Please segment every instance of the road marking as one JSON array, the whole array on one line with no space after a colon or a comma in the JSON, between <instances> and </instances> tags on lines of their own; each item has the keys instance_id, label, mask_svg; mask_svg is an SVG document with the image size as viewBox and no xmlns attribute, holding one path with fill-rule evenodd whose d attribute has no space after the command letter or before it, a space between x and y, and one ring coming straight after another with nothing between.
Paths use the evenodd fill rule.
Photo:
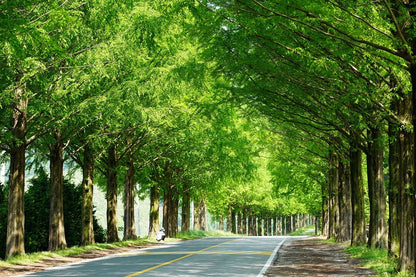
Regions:
<instances>
[{"instance_id":1,"label":"road marking","mask_svg":"<svg viewBox=\"0 0 416 277\"><path fill-rule=\"evenodd\" d=\"M213 248L229 243L239 240L244 239L242 238L237 238L239 239L235 239L228 241L215 245L211 246L195 252L192 252L186 255L176 259L157 265L138 272L125 276L126 277L131 277L139 275L144 273L170 264L175 262L200 253Z\"/></svg>"},{"instance_id":2,"label":"road marking","mask_svg":"<svg viewBox=\"0 0 416 277\"><path fill-rule=\"evenodd\" d=\"M216 255L220 254L227 255L271 255L274 253L270 251L205 251L201 253L200 251L185 251L163 252L148 252L144 251L142 252L132 252L115 254L118 256L125 256L146 255L177 255L179 254L184 255L189 254L210 255Z\"/></svg>"},{"instance_id":3,"label":"road marking","mask_svg":"<svg viewBox=\"0 0 416 277\"><path fill-rule=\"evenodd\" d=\"M261 271L258 275L257 277L263 277L266 272L274 260L276 256L278 251L283 244L287 238L284 238L277 246L274 250L272 255L271 255Z\"/></svg>"}]
</instances>

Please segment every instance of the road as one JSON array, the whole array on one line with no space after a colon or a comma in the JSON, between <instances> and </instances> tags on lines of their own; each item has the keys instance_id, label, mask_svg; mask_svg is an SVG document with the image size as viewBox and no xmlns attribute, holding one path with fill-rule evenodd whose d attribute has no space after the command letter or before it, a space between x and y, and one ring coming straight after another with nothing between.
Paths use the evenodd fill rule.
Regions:
<instances>
[{"instance_id":1,"label":"road","mask_svg":"<svg viewBox=\"0 0 416 277\"><path fill-rule=\"evenodd\" d=\"M157 276L224 276L232 277L243 276L261 276L271 262L278 249L286 238L282 237L221 237L219 238L208 238L170 243L148 248L114 255L59 267L36 273L28 274L23 276L71 276L75 277L88 276L108 276L115 277L119 276L128 277L138 276L142 277Z\"/></svg>"}]
</instances>

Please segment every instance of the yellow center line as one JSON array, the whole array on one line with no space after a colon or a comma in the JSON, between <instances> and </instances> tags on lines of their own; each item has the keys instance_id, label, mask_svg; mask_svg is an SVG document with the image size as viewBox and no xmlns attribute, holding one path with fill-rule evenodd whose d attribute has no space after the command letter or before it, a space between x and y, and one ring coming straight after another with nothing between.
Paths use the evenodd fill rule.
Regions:
<instances>
[{"instance_id":1,"label":"yellow center line","mask_svg":"<svg viewBox=\"0 0 416 277\"><path fill-rule=\"evenodd\" d=\"M116 255L119 256L128 256L149 255L166 255L193 254L193 255L197 254L208 255L212 254L217 255L229 255L233 254L238 255L270 255L273 253L270 251L203 251L205 252L201 253L198 251L172 251L170 252L136 252L120 253Z\"/></svg>"},{"instance_id":2,"label":"yellow center line","mask_svg":"<svg viewBox=\"0 0 416 277\"><path fill-rule=\"evenodd\" d=\"M220 246L225 244L230 243L234 241L240 240L243 238L238 238L240 239L236 239L228 241L215 245L208 247L198 251L194 252L191 253L176 259L157 265L138 272L125 276L126 277L131 277L139 275L152 270L156 269L175 262L186 258L196 254L198 254L204 251Z\"/></svg>"}]
</instances>

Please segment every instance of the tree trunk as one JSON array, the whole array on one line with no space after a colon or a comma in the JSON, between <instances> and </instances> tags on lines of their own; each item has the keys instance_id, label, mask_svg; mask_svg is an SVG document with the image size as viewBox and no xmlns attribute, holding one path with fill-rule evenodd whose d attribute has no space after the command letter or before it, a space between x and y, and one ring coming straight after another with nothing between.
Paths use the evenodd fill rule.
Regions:
<instances>
[{"instance_id":1,"label":"tree trunk","mask_svg":"<svg viewBox=\"0 0 416 277\"><path fill-rule=\"evenodd\" d=\"M231 214L231 227L232 233L236 234L237 232L236 218L236 214L235 209L232 209Z\"/></svg>"},{"instance_id":2,"label":"tree trunk","mask_svg":"<svg viewBox=\"0 0 416 277\"><path fill-rule=\"evenodd\" d=\"M258 217L257 220L257 236L262 236L263 234L263 221L261 217Z\"/></svg>"},{"instance_id":3,"label":"tree trunk","mask_svg":"<svg viewBox=\"0 0 416 277\"><path fill-rule=\"evenodd\" d=\"M200 221L200 212L201 206L200 208L201 202L197 200L195 200L194 203L194 230L196 231L201 230ZM228 223L227 221L227 225L228 227Z\"/></svg>"},{"instance_id":4,"label":"tree trunk","mask_svg":"<svg viewBox=\"0 0 416 277\"><path fill-rule=\"evenodd\" d=\"M162 225L165 230L165 234L168 238L169 236L169 223L168 219L170 215L169 214L170 211L169 206L169 199L171 198L170 191L169 189L165 189L163 197L163 220Z\"/></svg>"},{"instance_id":5,"label":"tree trunk","mask_svg":"<svg viewBox=\"0 0 416 277\"><path fill-rule=\"evenodd\" d=\"M24 199L25 177L25 154L27 146L26 139L27 119L26 110L28 102L27 98L24 95L24 86L21 86L15 90L16 107L14 109L12 121L12 128L11 132L14 137L12 143L10 151L10 173L9 182L8 205L7 233L6 246L6 257L8 257L25 253L24 244Z\"/></svg>"},{"instance_id":6,"label":"tree trunk","mask_svg":"<svg viewBox=\"0 0 416 277\"><path fill-rule=\"evenodd\" d=\"M227 219L226 226L227 233L228 232L232 232L232 223L231 225L232 219L232 209L230 204L228 207Z\"/></svg>"},{"instance_id":7,"label":"tree trunk","mask_svg":"<svg viewBox=\"0 0 416 277\"><path fill-rule=\"evenodd\" d=\"M370 220L368 242L368 247L387 249L387 233L386 210L386 197L384 184L383 165L383 144L381 140L381 130L378 128L371 128L369 131L369 137L367 159L368 192L370 205Z\"/></svg>"},{"instance_id":8,"label":"tree trunk","mask_svg":"<svg viewBox=\"0 0 416 277\"><path fill-rule=\"evenodd\" d=\"M249 236L254 236L256 235L255 228L256 230L255 221L255 216L252 214L250 214L249 217L249 227L248 225L249 231Z\"/></svg>"},{"instance_id":9,"label":"tree trunk","mask_svg":"<svg viewBox=\"0 0 416 277\"><path fill-rule=\"evenodd\" d=\"M292 232L291 216L287 216L286 219L285 224L286 222L286 234L288 234Z\"/></svg>"},{"instance_id":10,"label":"tree trunk","mask_svg":"<svg viewBox=\"0 0 416 277\"><path fill-rule=\"evenodd\" d=\"M298 215L296 214L294 215L292 215L291 218L291 228L292 232L298 231L297 230L297 223Z\"/></svg>"},{"instance_id":11,"label":"tree trunk","mask_svg":"<svg viewBox=\"0 0 416 277\"><path fill-rule=\"evenodd\" d=\"M242 224L243 230L243 234L247 235L245 234L249 233L247 231L247 218L248 220L247 212L245 211L243 211L243 226Z\"/></svg>"},{"instance_id":12,"label":"tree trunk","mask_svg":"<svg viewBox=\"0 0 416 277\"><path fill-rule=\"evenodd\" d=\"M275 231L276 235L282 235L281 224L281 219L280 217L276 217L275 220Z\"/></svg>"},{"instance_id":13,"label":"tree trunk","mask_svg":"<svg viewBox=\"0 0 416 277\"><path fill-rule=\"evenodd\" d=\"M191 209L190 204L191 202L190 195L189 191L187 191L183 193L182 204L182 220L181 231L184 232L189 232L190 230L190 215Z\"/></svg>"},{"instance_id":14,"label":"tree trunk","mask_svg":"<svg viewBox=\"0 0 416 277\"><path fill-rule=\"evenodd\" d=\"M219 221L219 229L220 231L224 231L224 220L223 216L220 216Z\"/></svg>"},{"instance_id":15,"label":"tree trunk","mask_svg":"<svg viewBox=\"0 0 416 277\"><path fill-rule=\"evenodd\" d=\"M160 195L159 192L159 188L153 185L150 189L150 203L149 224L149 230L148 237L151 238L155 238L157 232L159 228L159 199Z\"/></svg>"},{"instance_id":16,"label":"tree trunk","mask_svg":"<svg viewBox=\"0 0 416 277\"><path fill-rule=\"evenodd\" d=\"M238 212L237 215L237 234L243 234L242 221L242 212Z\"/></svg>"},{"instance_id":17,"label":"tree trunk","mask_svg":"<svg viewBox=\"0 0 416 277\"><path fill-rule=\"evenodd\" d=\"M399 203L400 175L399 145L399 141L397 136L398 130L398 126L393 125L390 121L389 126L389 141L390 139L389 148L389 185L388 189L389 209L389 218L388 223L389 227L388 242L388 252L390 257L396 258L399 256L400 242L400 223L399 212L400 208Z\"/></svg>"},{"instance_id":18,"label":"tree trunk","mask_svg":"<svg viewBox=\"0 0 416 277\"><path fill-rule=\"evenodd\" d=\"M330 150L329 159L329 166L328 189L329 187L328 194L329 202L328 206L329 212L329 229L328 238L337 238L339 229L339 205L338 200L339 170L338 171L339 164L339 160L338 155L334 152Z\"/></svg>"},{"instance_id":19,"label":"tree trunk","mask_svg":"<svg viewBox=\"0 0 416 277\"><path fill-rule=\"evenodd\" d=\"M272 219L273 224L272 229L272 234L270 235L275 235L275 236L279 235L278 230L278 225L277 227L278 221L277 217L274 216Z\"/></svg>"},{"instance_id":20,"label":"tree trunk","mask_svg":"<svg viewBox=\"0 0 416 277\"><path fill-rule=\"evenodd\" d=\"M349 164L341 162L339 164L339 184L338 188L339 188L338 192L339 206L339 228L338 232L337 241L341 242L350 241L351 239L351 226L352 222L351 207L351 192L350 171Z\"/></svg>"},{"instance_id":21,"label":"tree trunk","mask_svg":"<svg viewBox=\"0 0 416 277\"><path fill-rule=\"evenodd\" d=\"M84 149L83 171L82 192L83 201L82 204L82 215L81 213L82 221L81 227L82 231L81 245L85 246L86 245L94 243L93 218L93 187L94 165L94 159L92 151L88 145Z\"/></svg>"},{"instance_id":22,"label":"tree trunk","mask_svg":"<svg viewBox=\"0 0 416 277\"><path fill-rule=\"evenodd\" d=\"M272 236L273 235L272 222L272 218L268 217L270 218L267 218L267 234L268 236Z\"/></svg>"},{"instance_id":23,"label":"tree trunk","mask_svg":"<svg viewBox=\"0 0 416 277\"><path fill-rule=\"evenodd\" d=\"M168 219L169 223L169 229L170 227L169 233L171 237L173 237L177 235L178 231L178 218L179 206L179 202L177 193L175 193L169 202L170 204L170 211L169 213L170 215Z\"/></svg>"},{"instance_id":24,"label":"tree trunk","mask_svg":"<svg viewBox=\"0 0 416 277\"><path fill-rule=\"evenodd\" d=\"M386 1L386 6L390 4L391 10L400 29L393 31L396 41L405 41L407 44L396 44L397 51L401 51L405 49L410 54L403 57L408 64L411 82L411 91L401 91L402 85L393 84L392 88L397 89L397 97L398 101L397 112L401 125L399 129L399 153L400 167L399 192L398 190L399 202L400 244L398 267L399 271L415 271L415 251L416 247L415 232L415 192L416 188L414 172L416 167L415 150L415 141L416 111L415 106L416 100L416 66L414 60L414 55L416 52L416 43L414 31L415 24L413 22L409 23L416 16L416 12L414 8L415 1Z\"/></svg>"},{"instance_id":25,"label":"tree trunk","mask_svg":"<svg viewBox=\"0 0 416 277\"><path fill-rule=\"evenodd\" d=\"M362 246L366 244L365 216L364 209L364 194L362 174L362 162L361 151L355 148L350 150L350 162L351 184L351 191L352 199L351 197L352 207L352 230L351 245L356 246Z\"/></svg>"},{"instance_id":26,"label":"tree trunk","mask_svg":"<svg viewBox=\"0 0 416 277\"><path fill-rule=\"evenodd\" d=\"M165 190L164 197L164 205L163 212L164 210L163 219L163 225L165 229L165 233L167 237L172 237L176 235L178 231L178 204L179 204L176 196L176 192L174 187L170 187L169 189Z\"/></svg>"},{"instance_id":27,"label":"tree trunk","mask_svg":"<svg viewBox=\"0 0 416 277\"><path fill-rule=\"evenodd\" d=\"M202 200L200 204L200 218L199 216L201 229L203 231L208 231L208 228L207 223L208 223L206 219L207 213L206 204L205 200Z\"/></svg>"},{"instance_id":28,"label":"tree trunk","mask_svg":"<svg viewBox=\"0 0 416 277\"><path fill-rule=\"evenodd\" d=\"M25 158L26 146L24 143L11 148L10 172L8 200L8 213L7 234L6 257L23 254L25 253L24 244L24 195L25 173Z\"/></svg>"},{"instance_id":29,"label":"tree trunk","mask_svg":"<svg viewBox=\"0 0 416 277\"><path fill-rule=\"evenodd\" d=\"M120 240L118 235L117 216L117 168L116 170L117 162L117 155L116 148L113 144L108 150L107 171L107 192L106 196L107 204L107 239L109 243L116 242Z\"/></svg>"},{"instance_id":30,"label":"tree trunk","mask_svg":"<svg viewBox=\"0 0 416 277\"><path fill-rule=\"evenodd\" d=\"M415 218L414 191L414 170L415 166L414 149L414 139L415 139L413 131L406 129L406 125L401 127L399 135L399 141L400 145L399 149L401 165L400 166L400 187L399 191L400 215L400 249L398 267L398 271L410 271L414 269L414 262L415 258L414 247ZM400 102L399 109L399 115L403 123L412 119L412 103L408 96L404 96L404 99Z\"/></svg>"},{"instance_id":31,"label":"tree trunk","mask_svg":"<svg viewBox=\"0 0 416 277\"><path fill-rule=\"evenodd\" d=\"M130 156L128 163L128 169L125 178L124 202L124 240L133 240L137 239L136 229L135 224L134 205L135 200L134 183L135 170L133 160Z\"/></svg>"},{"instance_id":32,"label":"tree trunk","mask_svg":"<svg viewBox=\"0 0 416 277\"><path fill-rule=\"evenodd\" d=\"M65 249L67 245L65 235L63 204L63 163L64 165L63 156L63 145L59 129L55 134L55 139L56 143L50 147L50 208L49 231L48 251L54 251L60 249Z\"/></svg>"},{"instance_id":33,"label":"tree trunk","mask_svg":"<svg viewBox=\"0 0 416 277\"><path fill-rule=\"evenodd\" d=\"M321 230L322 236L328 237L329 235L329 221L328 202L329 204L328 195L328 186L326 183L322 183L321 186L322 204L321 215L321 219L322 223L321 226L322 226Z\"/></svg>"}]
</instances>

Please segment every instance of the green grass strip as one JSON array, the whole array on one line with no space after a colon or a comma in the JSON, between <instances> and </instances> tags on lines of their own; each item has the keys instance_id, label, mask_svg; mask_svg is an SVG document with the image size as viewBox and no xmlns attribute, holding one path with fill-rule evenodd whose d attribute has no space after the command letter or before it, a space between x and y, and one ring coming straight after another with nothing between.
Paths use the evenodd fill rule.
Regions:
<instances>
[{"instance_id":1,"label":"green grass strip","mask_svg":"<svg viewBox=\"0 0 416 277\"><path fill-rule=\"evenodd\" d=\"M14 265L21 265L35 263L47 258L51 258L71 256L81 254L87 251L98 250L103 250L111 248L122 247L134 245L142 245L154 242L149 240L140 238L136 240L130 240L113 243L100 243L84 246L76 246L69 248L52 252L46 251L41 252L37 252L26 254L14 256L9 258L5 261L0 260L0 267L10 267Z\"/></svg>"},{"instance_id":2,"label":"green grass strip","mask_svg":"<svg viewBox=\"0 0 416 277\"><path fill-rule=\"evenodd\" d=\"M397 260L392 258L388 256L388 251L384 249L378 249L368 248L365 246L349 246L344 249L344 251L350 254L352 258L356 258L361 259L362 262L361 265L367 268L373 269L377 274L379 276L386 276L409 277L415 277L414 273L404 272L396 272L397 264Z\"/></svg>"},{"instance_id":3,"label":"green grass strip","mask_svg":"<svg viewBox=\"0 0 416 277\"><path fill-rule=\"evenodd\" d=\"M181 232L176 235L175 238L185 240L196 239L206 237L215 237L232 236L236 236L236 235L229 232L219 231L190 231L188 232Z\"/></svg>"}]
</instances>

